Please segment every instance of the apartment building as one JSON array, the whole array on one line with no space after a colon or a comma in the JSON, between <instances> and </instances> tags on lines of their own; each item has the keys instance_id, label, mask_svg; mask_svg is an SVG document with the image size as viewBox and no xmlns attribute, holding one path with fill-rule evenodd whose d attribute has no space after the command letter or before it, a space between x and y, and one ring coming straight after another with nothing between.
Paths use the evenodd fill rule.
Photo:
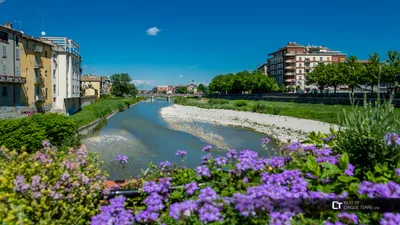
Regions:
<instances>
[{"instance_id":1,"label":"apartment building","mask_svg":"<svg viewBox=\"0 0 400 225\"><path fill-rule=\"evenodd\" d=\"M81 66L82 60L80 54L80 46L72 40L66 37L40 37L41 40L51 44L53 48L52 55L52 80L53 90L52 94L53 108L55 110L62 110L67 113L72 114L79 110L80 110L80 91L81 87L80 80L82 71Z\"/></svg>"},{"instance_id":2,"label":"apartment building","mask_svg":"<svg viewBox=\"0 0 400 225\"><path fill-rule=\"evenodd\" d=\"M167 93L168 91L168 86L157 86L153 88L153 92L156 93Z\"/></svg>"},{"instance_id":3,"label":"apartment building","mask_svg":"<svg viewBox=\"0 0 400 225\"><path fill-rule=\"evenodd\" d=\"M0 26L0 106L10 106L23 105L28 103L23 101L26 97L22 86L26 83L26 77L21 77L20 62L20 57L21 51L20 47L21 41L21 33L12 29L12 23L6 23L5 26Z\"/></svg>"},{"instance_id":4,"label":"apartment building","mask_svg":"<svg viewBox=\"0 0 400 225\"><path fill-rule=\"evenodd\" d=\"M272 53L268 54L269 58L268 59L268 75L276 80L279 86L299 86L304 89L306 85L307 75L310 72L320 63L337 63L345 61L346 57L346 54L339 51L334 51L322 46L301 45L294 42L289 42L287 45Z\"/></svg>"},{"instance_id":5,"label":"apartment building","mask_svg":"<svg viewBox=\"0 0 400 225\"><path fill-rule=\"evenodd\" d=\"M267 62L265 63L264 63L261 65L257 67L257 71L261 72L266 75L268 75L268 62Z\"/></svg>"},{"instance_id":6,"label":"apartment building","mask_svg":"<svg viewBox=\"0 0 400 225\"><path fill-rule=\"evenodd\" d=\"M85 96L96 95L97 98L100 98L101 88L102 79L98 77L93 75L85 75L81 77L81 87L83 91L84 89L84 94Z\"/></svg>"},{"instance_id":7,"label":"apartment building","mask_svg":"<svg viewBox=\"0 0 400 225\"><path fill-rule=\"evenodd\" d=\"M111 90L112 83L111 82L110 78L107 76L101 76L101 82L100 93L101 95L106 94L110 94Z\"/></svg>"},{"instance_id":8,"label":"apartment building","mask_svg":"<svg viewBox=\"0 0 400 225\"><path fill-rule=\"evenodd\" d=\"M52 67L52 62L51 57L52 49L51 45L38 39L23 34L21 37L20 49L21 47L20 56L20 72L26 79L26 83L24 86L24 91L26 95L25 103L36 107L37 108L42 108L51 109L52 105L52 90L53 92L51 75Z\"/></svg>"}]
</instances>

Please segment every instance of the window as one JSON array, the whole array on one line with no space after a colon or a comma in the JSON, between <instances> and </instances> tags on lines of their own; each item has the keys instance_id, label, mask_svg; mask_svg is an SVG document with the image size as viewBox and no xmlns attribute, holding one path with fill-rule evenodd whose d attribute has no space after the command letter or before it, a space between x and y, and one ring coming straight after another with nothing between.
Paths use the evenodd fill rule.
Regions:
<instances>
[{"instance_id":1,"label":"window","mask_svg":"<svg viewBox=\"0 0 400 225\"><path fill-rule=\"evenodd\" d=\"M8 94L7 87L3 87L2 89L2 93L3 97L6 97Z\"/></svg>"},{"instance_id":2,"label":"window","mask_svg":"<svg viewBox=\"0 0 400 225\"><path fill-rule=\"evenodd\" d=\"M18 65L16 68L16 76L20 76L20 68Z\"/></svg>"},{"instance_id":3,"label":"window","mask_svg":"<svg viewBox=\"0 0 400 225\"><path fill-rule=\"evenodd\" d=\"M301 52L301 50L298 50L298 54L302 53Z\"/></svg>"},{"instance_id":4,"label":"window","mask_svg":"<svg viewBox=\"0 0 400 225\"><path fill-rule=\"evenodd\" d=\"M317 60L316 59L316 57L313 57L313 61Z\"/></svg>"},{"instance_id":5,"label":"window","mask_svg":"<svg viewBox=\"0 0 400 225\"><path fill-rule=\"evenodd\" d=\"M45 56L47 59L48 55L47 51L45 51L45 52Z\"/></svg>"},{"instance_id":6,"label":"window","mask_svg":"<svg viewBox=\"0 0 400 225\"><path fill-rule=\"evenodd\" d=\"M6 74L7 70L6 67L7 66L3 64L2 70L2 74Z\"/></svg>"},{"instance_id":7,"label":"window","mask_svg":"<svg viewBox=\"0 0 400 225\"><path fill-rule=\"evenodd\" d=\"M299 67L302 67L304 65L301 63L300 62Z\"/></svg>"},{"instance_id":8,"label":"window","mask_svg":"<svg viewBox=\"0 0 400 225\"><path fill-rule=\"evenodd\" d=\"M1 31L0 32L0 41L4 42L8 42L8 33Z\"/></svg>"},{"instance_id":9,"label":"window","mask_svg":"<svg viewBox=\"0 0 400 225\"><path fill-rule=\"evenodd\" d=\"M302 57L299 57L300 62L302 59Z\"/></svg>"},{"instance_id":10,"label":"window","mask_svg":"<svg viewBox=\"0 0 400 225\"><path fill-rule=\"evenodd\" d=\"M327 57L327 61L330 61L330 57Z\"/></svg>"},{"instance_id":11,"label":"window","mask_svg":"<svg viewBox=\"0 0 400 225\"><path fill-rule=\"evenodd\" d=\"M29 49L29 40L26 40L26 44L24 45L26 45L26 49Z\"/></svg>"},{"instance_id":12,"label":"window","mask_svg":"<svg viewBox=\"0 0 400 225\"><path fill-rule=\"evenodd\" d=\"M16 46L20 45L19 44L19 36L16 36Z\"/></svg>"},{"instance_id":13,"label":"window","mask_svg":"<svg viewBox=\"0 0 400 225\"><path fill-rule=\"evenodd\" d=\"M47 78L47 70L45 70L45 75Z\"/></svg>"},{"instance_id":14,"label":"window","mask_svg":"<svg viewBox=\"0 0 400 225\"><path fill-rule=\"evenodd\" d=\"M35 79L38 80L39 79L39 75L38 70L35 70Z\"/></svg>"},{"instance_id":15,"label":"window","mask_svg":"<svg viewBox=\"0 0 400 225\"><path fill-rule=\"evenodd\" d=\"M337 59L338 58L333 58L333 62L334 60L336 63Z\"/></svg>"},{"instance_id":16,"label":"window","mask_svg":"<svg viewBox=\"0 0 400 225\"><path fill-rule=\"evenodd\" d=\"M53 85L53 93L56 93L56 85Z\"/></svg>"},{"instance_id":17,"label":"window","mask_svg":"<svg viewBox=\"0 0 400 225\"><path fill-rule=\"evenodd\" d=\"M7 57L6 51L6 47L4 45L2 48L2 57L5 58Z\"/></svg>"},{"instance_id":18,"label":"window","mask_svg":"<svg viewBox=\"0 0 400 225\"><path fill-rule=\"evenodd\" d=\"M37 98L35 97L40 97L40 87L35 87L34 91L35 99Z\"/></svg>"},{"instance_id":19,"label":"window","mask_svg":"<svg viewBox=\"0 0 400 225\"><path fill-rule=\"evenodd\" d=\"M48 97L48 88L45 88L45 96L47 100Z\"/></svg>"},{"instance_id":20,"label":"window","mask_svg":"<svg viewBox=\"0 0 400 225\"><path fill-rule=\"evenodd\" d=\"M302 70L299 70L299 74L302 74Z\"/></svg>"},{"instance_id":21,"label":"window","mask_svg":"<svg viewBox=\"0 0 400 225\"><path fill-rule=\"evenodd\" d=\"M20 60L20 56L19 49L16 49L16 60Z\"/></svg>"},{"instance_id":22,"label":"window","mask_svg":"<svg viewBox=\"0 0 400 225\"><path fill-rule=\"evenodd\" d=\"M293 54L294 52L294 50L291 50L290 53Z\"/></svg>"},{"instance_id":23,"label":"window","mask_svg":"<svg viewBox=\"0 0 400 225\"><path fill-rule=\"evenodd\" d=\"M320 61L323 61L323 57L320 57Z\"/></svg>"},{"instance_id":24,"label":"window","mask_svg":"<svg viewBox=\"0 0 400 225\"><path fill-rule=\"evenodd\" d=\"M56 98L53 98L53 102L56 102Z\"/></svg>"},{"instance_id":25,"label":"window","mask_svg":"<svg viewBox=\"0 0 400 225\"><path fill-rule=\"evenodd\" d=\"M53 70L53 78L56 78L56 70Z\"/></svg>"}]
</instances>

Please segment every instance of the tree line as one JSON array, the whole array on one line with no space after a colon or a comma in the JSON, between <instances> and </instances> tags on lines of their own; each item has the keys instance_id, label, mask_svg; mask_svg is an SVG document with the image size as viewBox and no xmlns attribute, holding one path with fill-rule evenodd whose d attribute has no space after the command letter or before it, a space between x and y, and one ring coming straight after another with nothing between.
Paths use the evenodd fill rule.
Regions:
<instances>
[{"instance_id":1,"label":"tree line","mask_svg":"<svg viewBox=\"0 0 400 225\"><path fill-rule=\"evenodd\" d=\"M371 92L373 92L373 86L384 83L389 84L393 84L400 78L400 53L395 50L387 52L387 59L382 60L378 53L371 54L367 63L361 63L358 61L356 56L351 56L342 63L333 63L331 64L319 63L317 67L307 75L307 84L312 84L317 85L321 92L325 87L333 87L335 94L338 87L342 85L347 85L354 93L354 88L364 85L371 87Z\"/></svg>"},{"instance_id":2,"label":"tree line","mask_svg":"<svg viewBox=\"0 0 400 225\"><path fill-rule=\"evenodd\" d=\"M213 93L233 94L252 93L278 92L282 90L273 79L258 71L251 71L253 72L245 71L240 72L236 73L221 74L213 78L209 86L209 91Z\"/></svg>"}]
</instances>

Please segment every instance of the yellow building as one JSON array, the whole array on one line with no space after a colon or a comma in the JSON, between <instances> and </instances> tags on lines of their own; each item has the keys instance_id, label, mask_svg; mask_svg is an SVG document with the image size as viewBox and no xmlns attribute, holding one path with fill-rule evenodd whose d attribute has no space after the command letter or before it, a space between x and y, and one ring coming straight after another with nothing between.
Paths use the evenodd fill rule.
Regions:
<instances>
[{"instance_id":1,"label":"yellow building","mask_svg":"<svg viewBox=\"0 0 400 225\"><path fill-rule=\"evenodd\" d=\"M26 82L24 86L25 99L22 101L30 106L34 105L37 107L44 107L50 109L52 105L52 90L53 92L52 83L52 46L42 41L26 35L22 35L21 41L20 68L21 76L26 78Z\"/></svg>"},{"instance_id":2,"label":"yellow building","mask_svg":"<svg viewBox=\"0 0 400 225\"><path fill-rule=\"evenodd\" d=\"M101 83L101 78L91 75L85 75L81 77L81 87L84 92L84 96L96 95L98 99L100 97Z\"/></svg>"}]
</instances>

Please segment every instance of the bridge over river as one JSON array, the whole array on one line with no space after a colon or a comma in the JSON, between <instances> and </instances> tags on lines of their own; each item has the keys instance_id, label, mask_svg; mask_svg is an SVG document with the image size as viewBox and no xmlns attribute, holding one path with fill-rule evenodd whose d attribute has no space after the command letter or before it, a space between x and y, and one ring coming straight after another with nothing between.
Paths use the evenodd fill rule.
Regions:
<instances>
[{"instance_id":1,"label":"bridge over river","mask_svg":"<svg viewBox=\"0 0 400 225\"><path fill-rule=\"evenodd\" d=\"M151 98L151 101L154 101L155 98L167 98L168 102L172 99L170 98L181 97L202 97L206 95L202 94L139 94L136 96L143 97L147 97Z\"/></svg>"}]
</instances>

